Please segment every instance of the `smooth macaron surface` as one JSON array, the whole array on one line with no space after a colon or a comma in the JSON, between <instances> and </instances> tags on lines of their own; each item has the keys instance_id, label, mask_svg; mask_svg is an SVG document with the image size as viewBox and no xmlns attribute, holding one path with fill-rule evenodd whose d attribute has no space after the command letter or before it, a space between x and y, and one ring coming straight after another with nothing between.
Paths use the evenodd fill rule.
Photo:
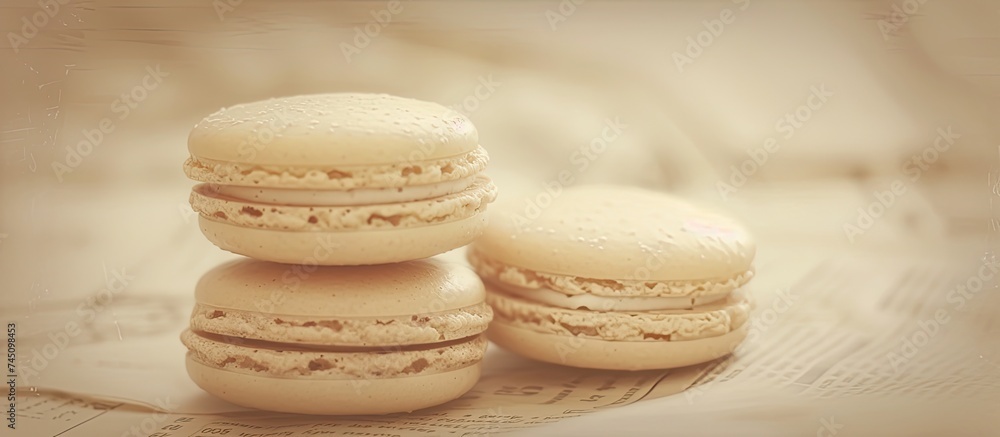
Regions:
<instances>
[{"instance_id":1,"label":"smooth macaron surface","mask_svg":"<svg viewBox=\"0 0 1000 437\"><path fill-rule=\"evenodd\" d=\"M724 216L698 208L675 197L638 188L596 185L567 188L546 207L533 210L520 205L495 210L483 235L472 248L492 261L537 272L608 280L671 281L721 280L743 274L751 269L757 245L742 225Z\"/></svg>"},{"instance_id":2,"label":"smooth macaron surface","mask_svg":"<svg viewBox=\"0 0 1000 437\"><path fill-rule=\"evenodd\" d=\"M325 164L349 166L362 166L410 161L422 161L459 156L473 151L479 146L477 130L466 116L439 104L383 94L334 93L286 97L241 104L221 109L200 121L189 134L188 147L192 157L217 161L278 166L315 166Z\"/></svg>"},{"instance_id":3,"label":"smooth macaron surface","mask_svg":"<svg viewBox=\"0 0 1000 437\"><path fill-rule=\"evenodd\" d=\"M191 317L191 327L199 331L248 339L287 343L350 346L384 346L430 344L470 337L484 332L493 312L484 302L484 287L478 276L466 267L433 259L421 260L388 265L337 267L280 264L246 259L224 264L205 274L196 286L196 306Z\"/></svg>"},{"instance_id":4,"label":"smooth macaron surface","mask_svg":"<svg viewBox=\"0 0 1000 437\"><path fill-rule=\"evenodd\" d=\"M189 157L183 168L190 179L226 187L252 187L258 189L331 189L335 190L384 189L390 195L399 187L421 186L466 180L482 172L488 163L488 154L478 143L478 132L466 116L439 104L383 94L335 93L286 97L241 104L222 109L206 117L193 128L188 139ZM257 193L257 199L272 197L267 193Z\"/></svg>"},{"instance_id":5,"label":"smooth macaron surface","mask_svg":"<svg viewBox=\"0 0 1000 437\"><path fill-rule=\"evenodd\" d=\"M474 272L462 266L433 259L428 259L395 264L345 267L305 265L288 265L245 259L226 263L206 273L197 284L195 294L197 303L234 310L265 312L270 314L295 316L386 317L451 311L481 304L484 298L483 284Z\"/></svg>"}]
</instances>

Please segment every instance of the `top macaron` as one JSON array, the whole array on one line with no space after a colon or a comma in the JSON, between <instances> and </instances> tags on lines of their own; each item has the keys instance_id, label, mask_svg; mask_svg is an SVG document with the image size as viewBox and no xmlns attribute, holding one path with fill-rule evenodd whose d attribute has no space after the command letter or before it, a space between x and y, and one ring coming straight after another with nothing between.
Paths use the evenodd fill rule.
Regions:
<instances>
[{"instance_id":1,"label":"top macaron","mask_svg":"<svg viewBox=\"0 0 1000 437\"><path fill-rule=\"evenodd\" d=\"M299 264L348 265L390 263L427 257L467 244L484 231L486 206L497 196L493 183L482 175L489 157L478 141L478 133L468 117L438 104L381 94L342 93L298 96L247 103L219 110L196 124L188 139L189 158L183 167L189 178L205 183L193 188L190 203L199 214L202 231L217 247L262 260Z\"/></svg>"}]
</instances>

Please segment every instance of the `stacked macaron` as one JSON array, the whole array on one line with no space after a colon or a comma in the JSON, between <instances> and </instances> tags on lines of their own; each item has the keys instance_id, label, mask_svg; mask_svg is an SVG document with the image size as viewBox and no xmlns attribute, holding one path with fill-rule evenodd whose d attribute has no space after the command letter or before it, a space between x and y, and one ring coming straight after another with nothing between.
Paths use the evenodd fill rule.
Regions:
<instances>
[{"instance_id":1,"label":"stacked macaron","mask_svg":"<svg viewBox=\"0 0 1000 437\"><path fill-rule=\"evenodd\" d=\"M711 213L664 194L633 188L605 186L584 186L566 189L533 219L514 207L495 211L485 234L469 248L469 260L487 284L487 299L495 314L487 335L496 344L531 358L564 365L589 368L631 370L679 367L704 362L729 354L746 336L750 300L743 286L752 278L755 244L743 227L726 217Z\"/></svg>"},{"instance_id":2,"label":"stacked macaron","mask_svg":"<svg viewBox=\"0 0 1000 437\"><path fill-rule=\"evenodd\" d=\"M482 174L489 157L478 143L478 133L466 116L436 104L385 95L359 94L328 94L290 97L237 105L211 114L195 126L187 141L191 156L183 167L189 178L203 182L193 188L190 199L204 234L220 248L258 259L286 263L312 263L320 265L354 265L388 263L428 257L470 243L485 227L485 208L497 196L493 183Z\"/></svg>"},{"instance_id":3,"label":"stacked macaron","mask_svg":"<svg viewBox=\"0 0 1000 437\"><path fill-rule=\"evenodd\" d=\"M315 414L387 414L433 406L461 396L477 381L486 344L482 334L492 317L480 279L465 267L424 258L465 245L484 232L486 207L497 196L493 183L482 174L488 159L468 118L437 104L385 95L359 94L325 94L274 99L225 108L205 118L191 131L185 174L202 183L193 188L190 199L205 237L222 249L253 258L222 265L206 274L199 283L189 329L180 337L188 349L187 366L190 377L206 391L236 404L275 411Z\"/></svg>"},{"instance_id":4,"label":"stacked macaron","mask_svg":"<svg viewBox=\"0 0 1000 437\"><path fill-rule=\"evenodd\" d=\"M196 305L181 341L188 347L187 366L191 379L206 391L235 404L267 410L308 414L381 414L410 411L444 403L465 394L477 381L487 342L482 334L491 318L490 308L485 304L482 281L468 268L429 259L396 264L344 267L320 267L302 278L281 280L290 271L287 265L251 260L241 260L222 265L203 276L196 288Z\"/></svg>"}]
</instances>

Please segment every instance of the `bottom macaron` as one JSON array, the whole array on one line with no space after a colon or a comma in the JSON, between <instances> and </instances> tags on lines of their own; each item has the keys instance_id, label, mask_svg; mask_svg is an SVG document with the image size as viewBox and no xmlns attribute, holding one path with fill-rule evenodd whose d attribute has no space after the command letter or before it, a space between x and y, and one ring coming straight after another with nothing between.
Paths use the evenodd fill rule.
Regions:
<instances>
[{"instance_id":1,"label":"bottom macaron","mask_svg":"<svg viewBox=\"0 0 1000 437\"><path fill-rule=\"evenodd\" d=\"M186 330L180 338L187 347L186 367L190 377L202 389L224 400L241 406L280 412L325 415L366 415L408 412L441 404L457 398L467 392L478 380L487 342L481 335L433 345L374 347L303 346L244 339Z\"/></svg>"},{"instance_id":2,"label":"bottom macaron","mask_svg":"<svg viewBox=\"0 0 1000 437\"><path fill-rule=\"evenodd\" d=\"M748 326L748 315L752 305L745 293L737 292L720 301L687 309L652 311L593 311L586 309L567 309L535 302L509 294L488 283L487 300L494 309L494 319L487 332L488 338L497 345L527 357L547 362L575 367L614 370L640 370L674 368L702 363L728 355L746 338Z\"/></svg>"},{"instance_id":3,"label":"bottom macaron","mask_svg":"<svg viewBox=\"0 0 1000 437\"><path fill-rule=\"evenodd\" d=\"M186 364L190 378L207 393L241 406L288 413L332 415L390 414L432 407L462 396L476 384L488 343L483 334L493 315L485 301L484 283L465 266L431 259L395 264L345 267L291 266L248 259L223 264L207 272L197 283L189 327L180 337L187 350Z\"/></svg>"}]
</instances>

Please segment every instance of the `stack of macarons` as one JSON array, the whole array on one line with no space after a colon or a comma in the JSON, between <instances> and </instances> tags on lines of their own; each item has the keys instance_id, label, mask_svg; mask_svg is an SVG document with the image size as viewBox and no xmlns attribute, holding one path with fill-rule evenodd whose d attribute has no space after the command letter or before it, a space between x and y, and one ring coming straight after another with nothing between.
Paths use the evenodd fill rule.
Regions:
<instances>
[{"instance_id":1,"label":"stack of macarons","mask_svg":"<svg viewBox=\"0 0 1000 437\"><path fill-rule=\"evenodd\" d=\"M487 224L485 209L496 197L496 187L483 174L488 158L469 119L437 104L385 95L361 94L325 94L272 99L222 109L198 123L190 135L185 174L200 182L189 195L203 234L218 247L250 258L219 265L199 280L189 328L180 337L188 349L186 364L191 380L208 392L238 405L284 412L315 414L382 414L411 411L444 403L465 394L477 382L488 339L508 350L541 361L592 369L631 370L672 368L705 362L730 354L746 336L752 302L745 286L754 274L755 242L739 223L665 194L628 187L586 186L564 189L545 207L527 214L519 205L491 209L493 216ZM467 257L474 269L427 258L470 243Z\"/></svg>"},{"instance_id":2,"label":"stack of macarons","mask_svg":"<svg viewBox=\"0 0 1000 437\"><path fill-rule=\"evenodd\" d=\"M215 267L199 281L190 326L180 337L188 349L187 366L190 377L206 391L238 405L284 412L316 414L383 414L431 407L463 395L478 379L487 341L481 336L492 317L480 279L464 266L423 259L468 244L485 230L487 205L496 198L496 187L482 173L489 159L467 117L437 104L386 95L366 94L328 94L290 97L249 103L222 109L199 122L189 136L185 174L202 183L193 187L190 200L205 236L218 247L250 258Z\"/></svg>"}]
</instances>

